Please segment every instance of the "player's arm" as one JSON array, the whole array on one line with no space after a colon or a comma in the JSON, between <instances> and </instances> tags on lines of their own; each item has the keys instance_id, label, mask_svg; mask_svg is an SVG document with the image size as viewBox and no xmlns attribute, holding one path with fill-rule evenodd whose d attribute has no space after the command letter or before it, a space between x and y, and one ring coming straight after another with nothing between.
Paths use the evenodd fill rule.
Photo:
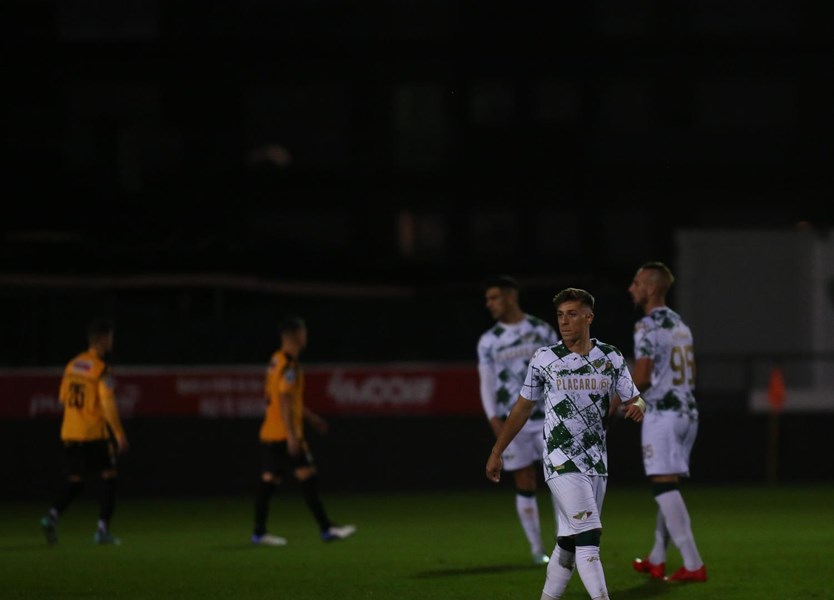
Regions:
<instances>
[{"instance_id":1,"label":"player's arm","mask_svg":"<svg viewBox=\"0 0 834 600\"><path fill-rule=\"evenodd\" d=\"M500 476L503 466L502 453L522 428L529 418L535 406L535 402L527 399L520 395L515 403L502 427L500 432L488 458L486 469L487 478L495 482L500 481Z\"/></svg>"},{"instance_id":2,"label":"player's arm","mask_svg":"<svg viewBox=\"0 0 834 600\"><path fill-rule=\"evenodd\" d=\"M653 360L649 356L635 359L634 365L631 371L632 378L635 385L640 392L646 391L651 385L651 377L653 369Z\"/></svg>"},{"instance_id":3,"label":"player's arm","mask_svg":"<svg viewBox=\"0 0 834 600\"><path fill-rule=\"evenodd\" d=\"M484 412L489 422L495 436L498 437L503 425L503 421L497 415L497 400L495 390L495 371L493 366L488 364L479 364L478 369L480 384L480 396Z\"/></svg>"},{"instance_id":4,"label":"player's arm","mask_svg":"<svg viewBox=\"0 0 834 600\"><path fill-rule=\"evenodd\" d=\"M329 427L327 421L319 415L305 406L303 410L303 416L305 421L309 423L320 433L326 433Z\"/></svg>"},{"instance_id":5,"label":"player's arm","mask_svg":"<svg viewBox=\"0 0 834 600\"><path fill-rule=\"evenodd\" d=\"M61 381L59 391L59 396L58 396L60 404L66 405L68 401L69 397L69 386L70 382L68 377L64 376Z\"/></svg>"},{"instance_id":6,"label":"player's arm","mask_svg":"<svg viewBox=\"0 0 834 600\"><path fill-rule=\"evenodd\" d=\"M620 370L615 381L613 390L615 398L612 397L612 402L617 403L617 411L626 418L638 422L642 421L647 408L645 400L641 397L639 389L627 365L623 362L622 368ZM622 400L622 398L627 398L627 400Z\"/></svg>"},{"instance_id":7,"label":"player's arm","mask_svg":"<svg viewBox=\"0 0 834 600\"><path fill-rule=\"evenodd\" d=\"M115 438L117 443L119 452L125 452L128 448L128 442L119 415L112 384L109 377L103 377L98 384L98 392L101 403L104 418Z\"/></svg>"},{"instance_id":8,"label":"player's arm","mask_svg":"<svg viewBox=\"0 0 834 600\"><path fill-rule=\"evenodd\" d=\"M298 453L300 448L301 432L295 431L295 420L293 417L293 398L292 394L286 393L279 393L280 410L287 434L288 451L294 455Z\"/></svg>"},{"instance_id":9,"label":"player's arm","mask_svg":"<svg viewBox=\"0 0 834 600\"><path fill-rule=\"evenodd\" d=\"M608 413L608 417L616 417L622 407L624 410L623 404L619 395L615 393L612 397Z\"/></svg>"}]
</instances>

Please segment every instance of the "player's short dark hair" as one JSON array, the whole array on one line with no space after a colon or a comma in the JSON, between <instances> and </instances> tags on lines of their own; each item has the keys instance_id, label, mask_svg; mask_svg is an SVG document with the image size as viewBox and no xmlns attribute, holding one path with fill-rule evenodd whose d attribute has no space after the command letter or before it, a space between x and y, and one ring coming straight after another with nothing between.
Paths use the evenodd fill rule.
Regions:
<instances>
[{"instance_id":1,"label":"player's short dark hair","mask_svg":"<svg viewBox=\"0 0 834 600\"><path fill-rule=\"evenodd\" d=\"M664 263L660 261L648 261L641 265L640 270L651 270L656 272L660 281L665 287L667 289L673 285L675 278L670 268Z\"/></svg>"},{"instance_id":2,"label":"player's short dark hair","mask_svg":"<svg viewBox=\"0 0 834 600\"><path fill-rule=\"evenodd\" d=\"M87 328L87 333L88 341L92 342L108 335L114 331L114 324L113 320L107 317L96 317L89 321Z\"/></svg>"},{"instance_id":3,"label":"player's short dark hair","mask_svg":"<svg viewBox=\"0 0 834 600\"><path fill-rule=\"evenodd\" d=\"M278 327L279 334L294 333L306 327L305 319L297 315L287 315L280 320Z\"/></svg>"},{"instance_id":4,"label":"player's short dark hair","mask_svg":"<svg viewBox=\"0 0 834 600\"><path fill-rule=\"evenodd\" d=\"M594 309L595 301L594 296L585 290L583 289L570 287L562 290L555 295L553 299L554 305L558 307L561 304L568 301L578 301L583 305L587 306L592 310Z\"/></svg>"},{"instance_id":5,"label":"player's short dark hair","mask_svg":"<svg viewBox=\"0 0 834 600\"><path fill-rule=\"evenodd\" d=\"M485 279L483 287L486 289L497 287L503 289L513 289L518 291L520 287L518 281L514 278L508 275L494 275Z\"/></svg>"}]
</instances>

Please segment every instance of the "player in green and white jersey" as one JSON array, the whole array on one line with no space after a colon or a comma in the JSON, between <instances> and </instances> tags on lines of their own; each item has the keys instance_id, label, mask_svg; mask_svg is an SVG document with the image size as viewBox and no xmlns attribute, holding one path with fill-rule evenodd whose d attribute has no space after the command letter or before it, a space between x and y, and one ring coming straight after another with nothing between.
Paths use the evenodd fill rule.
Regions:
<instances>
[{"instance_id":1,"label":"player in green and white jersey","mask_svg":"<svg viewBox=\"0 0 834 600\"><path fill-rule=\"evenodd\" d=\"M495 322L478 340L477 348L480 394L485 414L497 438L523 384L530 358L539 347L556 343L558 339L555 329L545 321L523 311L519 304L519 286L515 279L507 276L498 276L487 280L484 285L486 306ZM544 417L543 406L541 402L519 434L508 446L502 455L504 471L512 472L516 492L515 507L535 564L547 564L549 557L542 540L539 510L536 496L544 445L543 431Z\"/></svg>"},{"instance_id":2,"label":"player in green and white jersey","mask_svg":"<svg viewBox=\"0 0 834 600\"><path fill-rule=\"evenodd\" d=\"M545 402L545 436L544 473L549 487L556 500L558 516L558 539L549 562L541 600L561 598L575 567L591 599L608 600L608 593L599 550L602 527L600 515L607 485L608 466L606 432L608 417L619 409L620 399L625 399L622 412L625 417L640 422L646 406L633 382L624 357L617 348L590 337L590 326L593 320L594 297L586 291L576 288L566 288L553 297L561 342L537 350L530 362L522 389L487 460L486 473L490 481L499 482L502 465L501 453L524 426L540 400Z\"/></svg>"},{"instance_id":3,"label":"player in green and white jersey","mask_svg":"<svg viewBox=\"0 0 834 600\"><path fill-rule=\"evenodd\" d=\"M641 441L645 473L650 481L658 509L654 534L654 544L648 555L633 561L634 569L657 579L664 578L668 544L671 540L680 552L684 564L667 580L675 582L704 582L707 578L706 569L696 545L687 508L679 488L681 478L688 478L690 456L698 431L698 409L694 394L695 364L692 332L679 314L666 305L666 296L675 279L671 271L664 263L653 261L644 264L638 269L629 288L634 304L644 315L635 323L634 336L635 361L633 377L649 408L641 427Z\"/></svg>"}]
</instances>

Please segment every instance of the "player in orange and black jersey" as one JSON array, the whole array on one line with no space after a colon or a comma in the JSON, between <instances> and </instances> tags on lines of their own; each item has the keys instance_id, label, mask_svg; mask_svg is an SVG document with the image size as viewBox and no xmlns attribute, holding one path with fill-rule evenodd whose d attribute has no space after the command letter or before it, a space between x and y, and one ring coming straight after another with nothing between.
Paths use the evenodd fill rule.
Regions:
<instances>
[{"instance_id":1,"label":"player in orange and black jersey","mask_svg":"<svg viewBox=\"0 0 834 600\"><path fill-rule=\"evenodd\" d=\"M120 541L110 533L109 523L115 508L115 494L117 477L116 454L127 450L128 443L119 415L115 399L111 370L107 362L113 347L114 329L111 320L99 318L92 321L88 327L88 349L74 357L65 367L59 390L59 399L63 407L63 418L60 436L64 447L67 485L41 522L48 543L57 544L56 525L58 518L78 496L84 487L85 476L91 472L97 472L101 481L99 519L94 541L99 544L116 544Z\"/></svg>"},{"instance_id":2,"label":"player in orange and black jersey","mask_svg":"<svg viewBox=\"0 0 834 600\"><path fill-rule=\"evenodd\" d=\"M266 525L270 499L277 485L281 483L286 472L290 471L300 485L305 502L319 526L322 539L328 541L343 539L353 534L356 529L353 525L336 526L329 520L319 495L318 478L312 454L304 434L304 421L308 422L324 434L328 424L319 416L304 406L304 374L299 361L299 355L307 345L307 328L302 318L294 316L284 319L280 326L281 346L273 355L267 369L265 390L267 405L265 416L259 434L261 453L261 479L256 495L254 528L252 538L254 544L277 546L286 544L287 539L267 533Z\"/></svg>"}]
</instances>

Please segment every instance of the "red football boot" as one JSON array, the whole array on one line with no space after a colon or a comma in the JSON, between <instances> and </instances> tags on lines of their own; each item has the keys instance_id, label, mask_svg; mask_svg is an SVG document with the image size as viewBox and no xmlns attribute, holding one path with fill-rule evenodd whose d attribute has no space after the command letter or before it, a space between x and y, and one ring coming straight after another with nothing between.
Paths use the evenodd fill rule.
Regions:
<instances>
[{"instance_id":1,"label":"red football boot","mask_svg":"<svg viewBox=\"0 0 834 600\"><path fill-rule=\"evenodd\" d=\"M699 568L691 571L682 566L671 576L664 579L668 582L707 582L707 575L705 565L703 565Z\"/></svg>"},{"instance_id":2,"label":"red football boot","mask_svg":"<svg viewBox=\"0 0 834 600\"><path fill-rule=\"evenodd\" d=\"M650 562L647 557L645 558L636 558L633 562L633 567L637 572L650 574L652 579L664 579L665 571L665 563L661 563L655 564Z\"/></svg>"}]
</instances>

